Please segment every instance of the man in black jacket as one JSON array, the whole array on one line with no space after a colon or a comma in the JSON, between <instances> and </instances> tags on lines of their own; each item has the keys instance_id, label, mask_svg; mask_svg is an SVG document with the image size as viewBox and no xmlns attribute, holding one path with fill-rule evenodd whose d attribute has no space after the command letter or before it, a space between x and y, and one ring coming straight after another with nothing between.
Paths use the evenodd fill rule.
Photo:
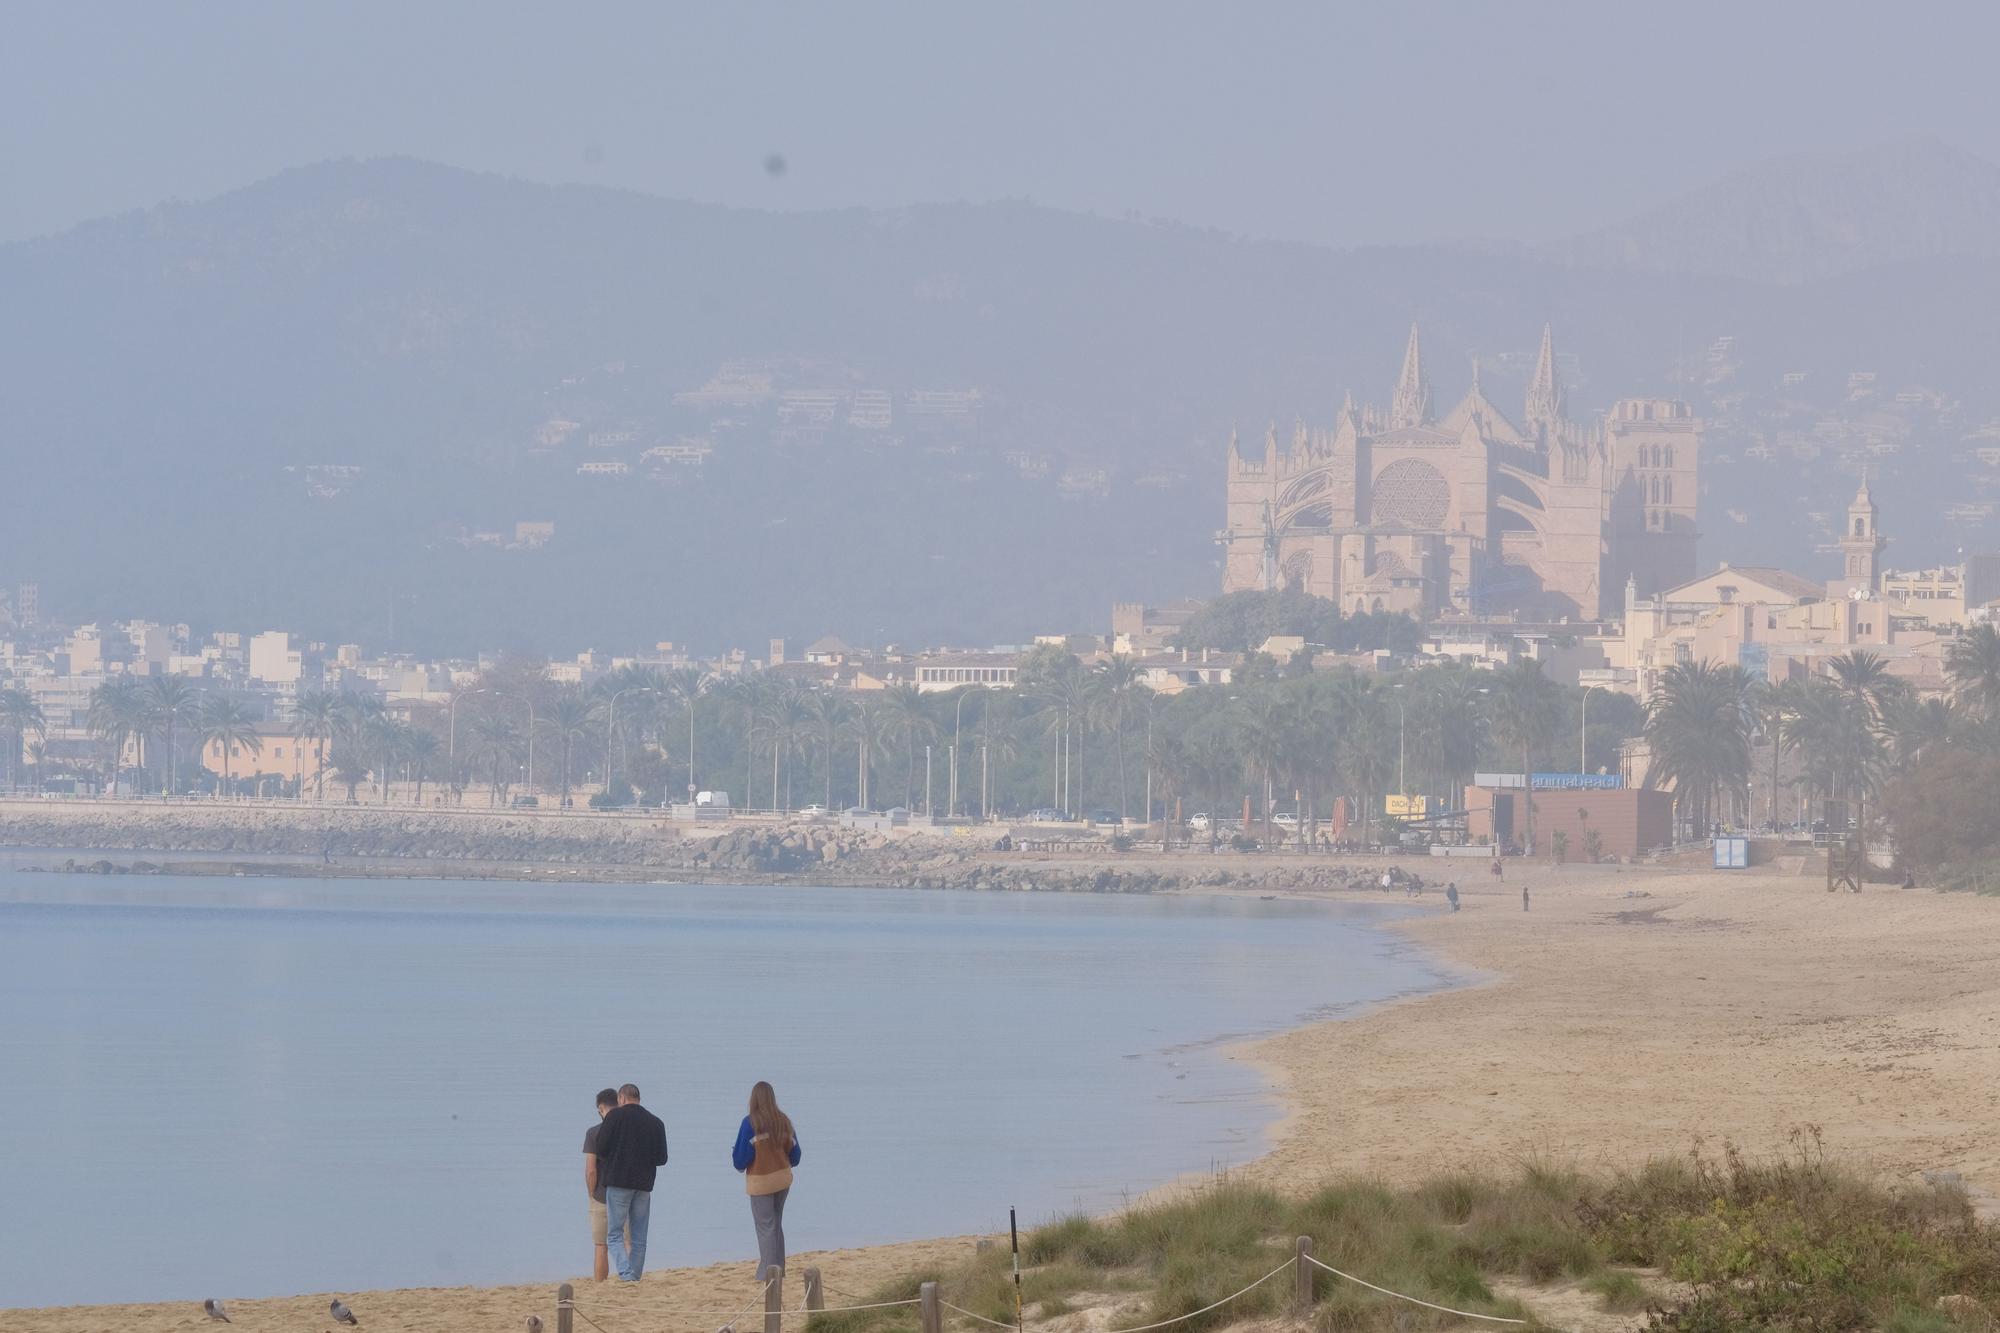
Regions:
<instances>
[{"instance_id":1,"label":"man in black jacket","mask_svg":"<svg viewBox=\"0 0 2000 1333\"><path fill-rule=\"evenodd\" d=\"M638 1281L643 1272L651 1196L658 1168L668 1161L668 1146L663 1122L640 1105L640 1090L629 1082L618 1089L618 1105L601 1122L594 1142L598 1180L604 1185L608 1218L607 1245L621 1281Z\"/></svg>"}]
</instances>

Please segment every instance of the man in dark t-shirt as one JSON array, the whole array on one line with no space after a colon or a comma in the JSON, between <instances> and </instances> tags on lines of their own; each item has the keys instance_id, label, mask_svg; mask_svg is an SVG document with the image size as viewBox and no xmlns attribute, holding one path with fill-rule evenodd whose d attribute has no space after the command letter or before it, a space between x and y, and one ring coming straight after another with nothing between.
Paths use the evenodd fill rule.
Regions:
<instances>
[{"instance_id":1,"label":"man in dark t-shirt","mask_svg":"<svg viewBox=\"0 0 2000 1333\"><path fill-rule=\"evenodd\" d=\"M640 1091L629 1082L618 1089L618 1104L599 1125L594 1150L598 1181L605 1187L607 1215L607 1245L621 1281L638 1281L643 1273L651 1194L659 1167L669 1160L664 1123L640 1105Z\"/></svg>"},{"instance_id":2,"label":"man in dark t-shirt","mask_svg":"<svg viewBox=\"0 0 2000 1333\"><path fill-rule=\"evenodd\" d=\"M607 1236L608 1220L604 1182L600 1177L596 1155L596 1144L602 1120L617 1105L617 1091L607 1087L596 1095L596 1111L600 1122L587 1128L583 1144L585 1181L588 1198L594 1251L593 1274L596 1281L606 1280L609 1274Z\"/></svg>"}]
</instances>

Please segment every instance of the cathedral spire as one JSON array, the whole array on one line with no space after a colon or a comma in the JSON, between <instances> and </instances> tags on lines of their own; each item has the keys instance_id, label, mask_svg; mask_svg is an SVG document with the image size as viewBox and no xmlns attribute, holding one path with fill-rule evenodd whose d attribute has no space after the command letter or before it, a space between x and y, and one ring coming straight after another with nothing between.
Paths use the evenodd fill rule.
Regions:
<instances>
[{"instance_id":1,"label":"cathedral spire","mask_svg":"<svg viewBox=\"0 0 2000 1333\"><path fill-rule=\"evenodd\" d=\"M1418 326L1412 321L1402 368L1391 403L1391 426L1396 429L1427 424L1432 417L1428 385L1423 371Z\"/></svg>"},{"instance_id":2,"label":"cathedral spire","mask_svg":"<svg viewBox=\"0 0 2000 1333\"><path fill-rule=\"evenodd\" d=\"M1565 397L1557 377L1551 325L1545 323L1536 366L1527 391L1524 416L1530 431L1539 426L1555 427L1564 417Z\"/></svg>"}]
</instances>

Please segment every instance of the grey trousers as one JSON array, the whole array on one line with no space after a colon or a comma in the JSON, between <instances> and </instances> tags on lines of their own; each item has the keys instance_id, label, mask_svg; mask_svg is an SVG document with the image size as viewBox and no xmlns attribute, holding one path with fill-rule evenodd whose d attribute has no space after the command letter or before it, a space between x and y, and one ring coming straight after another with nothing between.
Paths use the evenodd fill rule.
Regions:
<instances>
[{"instance_id":1,"label":"grey trousers","mask_svg":"<svg viewBox=\"0 0 2000 1333\"><path fill-rule=\"evenodd\" d=\"M766 1281L774 1270L782 1271L787 1260L782 1224L784 1206L789 1193L789 1187L773 1194L749 1196L759 1250L758 1281Z\"/></svg>"}]
</instances>

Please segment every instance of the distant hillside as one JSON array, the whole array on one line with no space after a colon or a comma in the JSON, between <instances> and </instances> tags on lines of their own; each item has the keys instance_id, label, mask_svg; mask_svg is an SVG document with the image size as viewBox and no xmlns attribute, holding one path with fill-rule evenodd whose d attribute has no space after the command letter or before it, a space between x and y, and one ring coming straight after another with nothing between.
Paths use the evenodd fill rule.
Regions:
<instances>
[{"instance_id":1,"label":"distant hillside","mask_svg":"<svg viewBox=\"0 0 2000 1333\"><path fill-rule=\"evenodd\" d=\"M668 638L708 648L835 631L852 640L998 641L1106 622L1110 601L1212 592L1224 439L1331 417L1344 391L1385 399L1410 318L1421 318L1438 401L1455 401L1477 355L1488 394L1516 402L1542 321L1553 320L1579 414L1626 393L1686 391L1743 416L1788 371L1834 386L1855 367L1952 391L1969 421L2000 410L1987 373L2000 356L2000 280L1993 265L1938 261L1797 288L1442 249L1321 250L1009 204L801 214L742 212L586 187L546 187L404 159L304 167L208 202L170 204L0 249L1 585L36 577L52 612L159 616L416 648L631 646ZM1808 510L1853 488L1845 466L1778 463L1769 483L1723 467L1709 557L1795 564ZM1891 509L1964 497L1957 454L1940 453L1901 496L1892 477L1875 486Z\"/></svg>"},{"instance_id":2,"label":"distant hillside","mask_svg":"<svg viewBox=\"0 0 2000 1333\"><path fill-rule=\"evenodd\" d=\"M1734 172L1714 184L1622 223L1544 248L1545 257L1574 264L1726 276L1766 282L1797 283L1893 264L1947 257L2000 258L2000 167L1933 139L1911 139L1849 152L1786 157Z\"/></svg>"}]
</instances>

